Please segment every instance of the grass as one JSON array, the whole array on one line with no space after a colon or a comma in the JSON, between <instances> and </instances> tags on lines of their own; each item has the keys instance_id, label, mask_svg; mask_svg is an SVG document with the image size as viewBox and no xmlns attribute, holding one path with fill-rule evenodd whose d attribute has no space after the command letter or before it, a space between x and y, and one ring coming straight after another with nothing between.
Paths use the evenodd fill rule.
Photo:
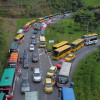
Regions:
<instances>
[{"instance_id":1,"label":"grass","mask_svg":"<svg viewBox=\"0 0 100 100\"><path fill-rule=\"evenodd\" d=\"M82 0L85 4L85 6L91 6L96 7L100 6L100 0Z\"/></svg>"},{"instance_id":2,"label":"grass","mask_svg":"<svg viewBox=\"0 0 100 100\"><path fill-rule=\"evenodd\" d=\"M85 62L86 61L84 65L84 60L82 60L78 66L74 76L73 80L75 83L74 89L76 100L100 100L100 94L99 96L100 92L100 86L99 88L100 80L100 58L98 61L98 51L96 51L92 53L87 56L86 56L85 60L86 58Z\"/></svg>"},{"instance_id":3,"label":"grass","mask_svg":"<svg viewBox=\"0 0 100 100\"><path fill-rule=\"evenodd\" d=\"M47 45L50 47L46 47L50 49L52 48L52 44L49 45L49 40L54 40L55 44L57 43L66 40L64 41L69 41L69 43L70 43L75 40L79 38L81 38L82 35L86 33L86 25L85 25L81 28L80 29L80 24L78 23L76 23L72 20L74 19L69 18L69 19L62 20L61 22L58 22L52 25L50 25L46 31L46 35L45 33L46 37Z\"/></svg>"}]
</instances>

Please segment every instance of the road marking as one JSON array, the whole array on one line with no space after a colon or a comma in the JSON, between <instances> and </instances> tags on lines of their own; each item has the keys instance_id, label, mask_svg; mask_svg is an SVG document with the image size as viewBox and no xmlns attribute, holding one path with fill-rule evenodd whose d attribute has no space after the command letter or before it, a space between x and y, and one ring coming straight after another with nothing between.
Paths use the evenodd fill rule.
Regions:
<instances>
[{"instance_id":1,"label":"road marking","mask_svg":"<svg viewBox=\"0 0 100 100\"><path fill-rule=\"evenodd\" d=\"M51 66L53 66L49 56L48 57L49 61Z\"/></svg>"},{"instance_id":2,"label":"road marking","mask_svg":"<svg viewBox=\"0 0 100 100\"><path fill-rule=\"evenodd\" d=\"M43 52L38 55L40 56L44 54L46 53Z\"/></svg>"},{"instance_id":3,"label":"road marking","mask_svg":"<svg viewBox=\"0 0 100 100\"><path fill-rule=\"evenodd\" d=\"M46 97L46 93L45 96L45 100L47 100Z\"/></svg>"},{"instance_id":4,"label":"road marking","mask_svg":"<svg viewBox=\"0 0 100 100\"><path fill-rule=\"evenodd\" d=\"M16 81L20 80L19 79L18 75L16 78Z\"/></svg>"}]
</instances>

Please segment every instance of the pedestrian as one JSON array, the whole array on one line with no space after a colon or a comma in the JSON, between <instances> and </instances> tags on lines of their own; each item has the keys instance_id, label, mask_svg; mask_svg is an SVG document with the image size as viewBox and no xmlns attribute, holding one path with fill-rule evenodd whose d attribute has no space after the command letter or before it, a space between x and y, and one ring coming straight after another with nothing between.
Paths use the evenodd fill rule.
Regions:
<instances>
[{"instance_id":1,"label":"pedestrian","mask_svg":"<svg viewBox=\"0 0 100 100\"><path fill-rule=\"evenodd\" d=\"M61 88L58 88L58 97L60 97L61 92Z\"/></svg>"}]
</instances>

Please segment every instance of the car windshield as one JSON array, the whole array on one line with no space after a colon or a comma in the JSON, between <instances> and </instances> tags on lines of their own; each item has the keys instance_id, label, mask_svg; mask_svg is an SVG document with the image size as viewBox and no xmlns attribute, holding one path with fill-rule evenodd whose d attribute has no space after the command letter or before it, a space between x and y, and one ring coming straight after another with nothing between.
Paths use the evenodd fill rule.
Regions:
<instances>
[{"instance_id":1,"label":"car windshield","mask_svg":"<svg viewBox=\"0 0 100 100\"><path fill-rule=\"evenodd\" d=\"M51 83L46 83L46 85L44 86L48 87L52 87Z\"/></svg>"},{"instance_id":2,"label":"car windshield","mask_svg":"<svg viewBox=\"0 0 100 100\"><path fill-rule=\"evenodd\" d=\"M35 78L36 77L40 76L40 73L34 73Z\"/></svg>"},{"instance_id":3,"label":"car windshield","mask_svg":"<svg viewBox=\"0 0 100 100\"><path fill-rule=\"evenodd\" d=\"M24 87L28 87L29 86L29 82L25 80L25 81L22 82L22 86Z\"/></svg>"},{"instance_id":4,"label":"car windshield","mask_svg":"<svg viewBox=\"0 0 100 100\"><path fill-rule=\"evenodd\" d=\"M31 45L30 44L30 48L33 48L35 46Z\"/></svg>"},{"instance_id":5,"label":"car windshield","mask_svg":"<svg viewBox=\"0 0 100 100\"><path fill-rule=\"evenodd\" d=\"M50 68L49 73L54 73L54 70L51 70Z\"/></svg>"},{"instance_id":6,"label":"car windshield","mask_svg":"<svg viewBox=\"0 0 100 100\"><path fill-rule=\"evenodd\" d=\"M71 56L67 56L67 58L71 58Z\"/></svg>"},{"instance_id":7,"label":"car windshield","mask_svg":"<svg viewBox=\"0 0 100 100\"><path fill-rule=\"evenodd\" d=\"M68 78L67 77L63 77L59 76L58 81L61 83L66 84L68 82Z\"/></svg>"}]
</instances>

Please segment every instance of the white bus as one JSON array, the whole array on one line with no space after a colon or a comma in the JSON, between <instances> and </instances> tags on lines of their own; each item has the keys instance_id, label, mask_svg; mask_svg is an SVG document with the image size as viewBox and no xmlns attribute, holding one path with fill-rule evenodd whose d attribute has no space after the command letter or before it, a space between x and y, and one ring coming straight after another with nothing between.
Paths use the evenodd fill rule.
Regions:
<instances>
[{"instance_id":1,"label":"white bus","mask_svg":"<svg viewBox=\"0 0 100 100\"><path fill-rule=\"evenodd\" d=\"M98 42L97 38L97 34L93 33L95 34L91 34L83 35L82 37L85 41L85 45L97 44L96 43Z\"/></svg>"},{"instance_id":2,"label":"white bus","mask_svg":"<svg viewBox=\"0 0 100 100\"><path fill-rule=\"evenodd\" d=\"M71 70L71 63L69 62L63 62L62 66L58 75L57 76L57 86L60 87L66 87L68 82L69 82L69 78Z\"/></svg>"}]
</instances>

